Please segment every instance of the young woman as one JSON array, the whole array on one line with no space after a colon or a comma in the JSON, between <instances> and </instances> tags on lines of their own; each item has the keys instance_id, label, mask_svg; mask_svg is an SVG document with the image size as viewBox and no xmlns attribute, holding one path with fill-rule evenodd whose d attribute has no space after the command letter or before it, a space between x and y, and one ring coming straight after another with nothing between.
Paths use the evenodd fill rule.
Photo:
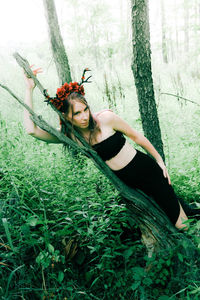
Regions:
<instances>
[{"instance_id":1,"label":"young woman","mask_svg":"<svg viewBox=\"0 0 200 300\"><path fill-rule=\"evenodd\" d=\"M61 121L62 132L64 131L67 136L75 140L73 133L74 126L84 138L97 152L105 162L120 179L126 184L133 188L138 188L148 195L154 198L167 215L173 224L178 228L186 229L186 225L182 223L188 219L172 188L170 178L165 165L160 155L149 141L143 135L132 128L123 120L110 110L104 110L93 115L84 97L84 90L82 85L76 82L68 84L66 82L62 87L57 90L57 94L55 98L49 98L48 101L52 102L62 113L67 122L72 123L72 131L70 132ZM29 117L29 113L25 110L24 116L26 132L36 138L51 143L60 143L60 141L54 136L36 126ZM25 101L32 109L32 95L34 87L33 80L25 75L26 91ZM125 136L131 139L149 153L154 159L143 153L133 148L129 143ZM34 75L42 71L40 68L33 71Z\"/></svg>"}]
</instances>

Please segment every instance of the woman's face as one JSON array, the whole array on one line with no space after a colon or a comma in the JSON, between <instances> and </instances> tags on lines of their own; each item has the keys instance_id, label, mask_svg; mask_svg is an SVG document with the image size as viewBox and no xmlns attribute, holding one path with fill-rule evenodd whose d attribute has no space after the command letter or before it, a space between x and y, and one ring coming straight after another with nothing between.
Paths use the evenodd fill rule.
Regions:
<instances>
[{"instance_id":1,"label":"woman's face","mask_svg":"<svg viewBox=\"0 0 200 300\"><path fill-rule=\"evenodd\" d=\"M89 124L90 114L89 107L83 103L82 103L78 101L74 101L73 104L73 111L72 113L72 108L71 106L67 115L65 114L66 117L68 121L69 121L75 126L81 129L85 129L88 128Z\"/></svg>"}]
</instances>

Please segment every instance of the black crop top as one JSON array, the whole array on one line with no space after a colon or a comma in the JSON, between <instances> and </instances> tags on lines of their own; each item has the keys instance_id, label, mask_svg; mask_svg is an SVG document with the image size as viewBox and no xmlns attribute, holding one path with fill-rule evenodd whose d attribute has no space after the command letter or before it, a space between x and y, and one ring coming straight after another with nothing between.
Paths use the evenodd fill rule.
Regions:
<instances>
[{"instance_id":1,"label":"black crop top","mask_svg":"<svg viewBox=\"0 0 200 300\"><path fill-rule=\"evenodd\" d=\"M112 158L118 154L124 145L126 141L125 137L123 136L122 132L116 131L114 134L102 141L96 144L92 145L93 148L104 161L108 160Z\"/></svg>"}]
</instances>

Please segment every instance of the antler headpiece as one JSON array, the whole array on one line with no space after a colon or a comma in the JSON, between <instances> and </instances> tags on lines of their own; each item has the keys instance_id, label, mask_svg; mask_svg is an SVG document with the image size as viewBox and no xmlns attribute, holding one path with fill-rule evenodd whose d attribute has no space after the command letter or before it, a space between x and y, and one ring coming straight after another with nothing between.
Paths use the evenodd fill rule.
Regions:
<instances>
[{"instance_id":1,"label":"antler headpiece","mask_svg":"<svg viewBox=\"0 0 200 300\"><path fill-rule=\"evenodd\" d=\"M64 83L61 87L57 89L56 97L53 98L49 97L46 90L44 90L44 94L47 99L45 102L51 102L58 110L62 111L63 105L64 105L64 101L67 100L68 96L72 93L75 92L80 94L84 96L85 95L84 88L82 85L82 84L87 82L88 83L92 81L87 81L93 76L89 76L85 81L85 73L88 71L90 71L87 67L83 72L80 83L76 82Z\"/></svg>"}]
</instances>

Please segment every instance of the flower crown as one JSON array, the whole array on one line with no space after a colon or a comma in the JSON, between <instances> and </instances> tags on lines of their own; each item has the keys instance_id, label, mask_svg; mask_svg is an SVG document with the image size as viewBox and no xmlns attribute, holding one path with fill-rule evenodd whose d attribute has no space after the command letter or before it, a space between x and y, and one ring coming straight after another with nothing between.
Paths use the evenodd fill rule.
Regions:
<instances>
[{"instance_id":1,"label":"flower crown","mask_svg":"<svg viewBox=\"0 0 200 300\"><path fill-rule=\"evenodd\" d=\"M83 72L80 83L76 82L64 83L61 87L57 89L56 97L52 98L47 94L47 90L44 90L44 96L48 99L44 101L46 102L50 102L61 112L64 105L64 101L67 100L68 96L72 93L75 92L80 94L84 96L85 94L84 89L85 88L81 85L86 82L88 83L92 82L87 80L93 76L89 76L85 81L85 73L88 71L90 71L87 67Z\"/></svg>"}]
</instances>

